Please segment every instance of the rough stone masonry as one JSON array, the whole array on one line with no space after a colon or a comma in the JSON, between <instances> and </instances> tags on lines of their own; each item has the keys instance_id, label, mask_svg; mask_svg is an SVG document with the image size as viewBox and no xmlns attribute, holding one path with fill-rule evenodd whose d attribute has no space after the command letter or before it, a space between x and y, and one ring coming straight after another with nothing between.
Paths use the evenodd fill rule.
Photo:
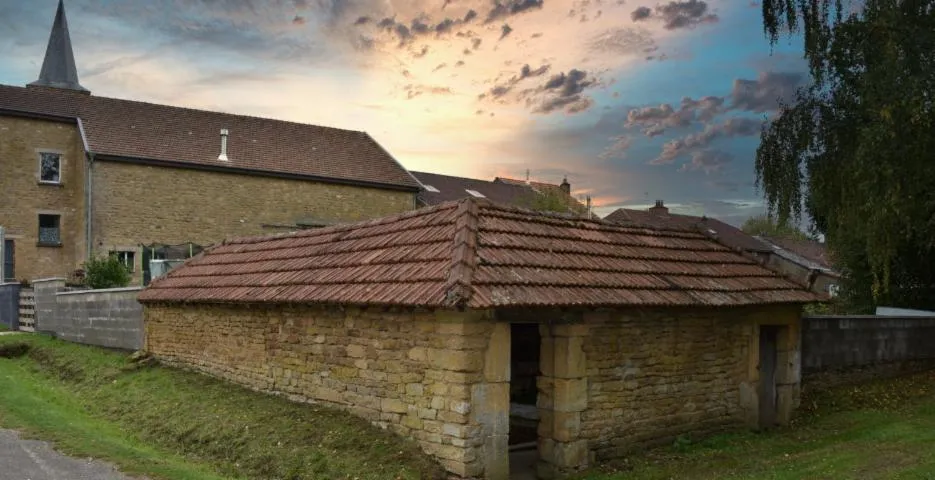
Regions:
<instances>
[{"instance_id":1,"label":"rough stone masonry","mask_svg":"<svg viewBox=\"0 0 935 480\"><path fill-rule=\"evenodd\" d=\"M451 473L468 478L507 479L508 472L510 324L491 311L424 311L407 309L266 305L259 306L148 304L144 310L146 349L169 364L192 368L262 391L281 393L294 400L333 404L416 441ZM573 324L540 323L541 361L538 385L540 478L561 476L607 459L618 458L638 446L668 441L682 434L711 432L758 425L758 330L760 325L784 325L777 346L777 421L787 421L798 399L798 308L780 306L737 309L589 311L574 317Z\"/></svg>"}]
</instances>

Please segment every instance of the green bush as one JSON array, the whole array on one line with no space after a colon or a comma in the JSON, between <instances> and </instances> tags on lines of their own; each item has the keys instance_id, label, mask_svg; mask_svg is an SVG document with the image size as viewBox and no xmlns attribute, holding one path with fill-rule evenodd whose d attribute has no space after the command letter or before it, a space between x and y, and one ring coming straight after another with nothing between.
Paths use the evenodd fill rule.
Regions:
<instances>
[{"instance_id":1,"label":"green bush","mask_svg":"<svg viewBox=\"0 0 935 480\"><path fill-rule=\"evenodd\" d=\"M131 276L129 271L125 264L118 259L116 255L109 255L92 259L85 263L85 279L88 286L93 289L119 288L128 286L131 280Z\"/></svg>"}]
</instances>

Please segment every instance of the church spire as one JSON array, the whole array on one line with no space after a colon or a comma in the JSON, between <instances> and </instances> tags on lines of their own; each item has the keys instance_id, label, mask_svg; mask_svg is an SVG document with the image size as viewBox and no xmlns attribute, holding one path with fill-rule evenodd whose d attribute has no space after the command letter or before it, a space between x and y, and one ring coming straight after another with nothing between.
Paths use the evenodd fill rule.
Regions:
<instances>
[{"instance_id":1,"label":"church spire","mask_svg":"<svg viewBox=\"0 0 935 480\"><path fill-rule=\"evenodd\" d=\"M85 93L91 93L79 84L77 71L67 24L63 0L59 0L58 8L51 31L45 56L38 80L28 85L51 87L74 90Z\"/></svg>"}]
</instances>

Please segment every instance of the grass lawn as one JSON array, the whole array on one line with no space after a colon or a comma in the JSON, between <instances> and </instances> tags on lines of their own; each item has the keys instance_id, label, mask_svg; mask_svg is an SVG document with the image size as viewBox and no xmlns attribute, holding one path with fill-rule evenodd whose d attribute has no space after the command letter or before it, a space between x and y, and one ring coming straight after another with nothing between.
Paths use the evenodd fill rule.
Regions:
<instances>
[{"instance_id":1,"label":"grass lawn","mask_svg":"<svg viewBox=\"0 0 935 480\"><path fill-rule=\"evenodd\" d=\"M126 473L166 479L276 478L281 479L442 479L439 467L420 452L416 446L342 412L318 406L297 404L192 373L132 361L127 355L62 342L36 335L0 336L0 426L16 428L52 442L63 452L113 461ZM695 442L684 439L675 445L641 453L582 474L579 480L703 479L935 479L935 371L854 386L806 389L799 416L792 426L766 433L735 433Z\"/></svg>"},{"instance_id":2,"label":"grass lawn","mask_svg":"<svg viewBox=\"0 0 935 480\"><path fill-rule=\"evenodd\" d=\"M63 342L37 335L0 336L0 426L20 430L34 437L53 442L64 453L104 459L113 462L125 473L172 480L237 478L318 479L443 479L441 469L420 451L417 446L343 412L257 393L203 375L131 361L128 355Z\"/></svg>"},{"instance_id":3,"label":"grass lawn","mask_svg":"<svg viewBox=\"0 0 935 480\"><path fill-rule=\"evenodd\" d=\"M695 443L686 442L636 455L624 462L604 466L579 477L589 480L712 479L935 479L935 371L888 380L823 389L806 389L799 416L791 426L768 433L742 433L722 435Z\"/></svg>"}]
</instances>

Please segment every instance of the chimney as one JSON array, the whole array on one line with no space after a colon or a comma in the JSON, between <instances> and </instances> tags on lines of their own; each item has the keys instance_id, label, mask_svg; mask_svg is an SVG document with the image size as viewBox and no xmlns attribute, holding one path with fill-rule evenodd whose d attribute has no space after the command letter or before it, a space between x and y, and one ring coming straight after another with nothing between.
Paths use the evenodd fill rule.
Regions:
<instances>
[{"instance_id":1,"label":"chimney","mask_svg":"<svg viewBox=\"0 0 935 480\"><path fill-rule=\"evenodd\" d=\"M526 173L525 183L528 185L530 184L530 170L528 169L527 168Z\"/></svg>"},{"instance_id":2,"label":"chimney","mask_svg":"<svg viewBox=\"0 0 935 480\"><path fill-rule=\"evenodd\" d=\"M570 194L570 185L567 180L567 177L565 177L560 185L560 187L566 194Z\"/></svg>"},{"instance_id":3,"label":"chimney","mask_svg":"<svg viewBox=\"0 0 935 480\"><path fill-rule=\"evenodd\" d=\"M664 215L668 214L668 208L664 206L663 201L661 200L656 200L655 205L649 209L648 209L652 214L657 215Z\"/></svg>"},{"instance_id":4,"label":"chimney","mask_svg":"<svg viewBox=\"0 0 935 480\"><path fill-rule=\"evenodd\" d=\"M592 203L591 196L589 195L585 198L587 198L587 217L589 220L593 219L592 212Z\"/></svg>"},{"instance_id":5,"label":"chimney","mask_svg":"<svg viewBox=\"0 0 935 480\"><path fill-rule=\"evenodd\" d=\"M218 155L218 160L223 161L228 161L227 152L227 148L229 132L228 129L220 129L221 141L221 152L219 156Z\"/></svg>"}]
</instances>

